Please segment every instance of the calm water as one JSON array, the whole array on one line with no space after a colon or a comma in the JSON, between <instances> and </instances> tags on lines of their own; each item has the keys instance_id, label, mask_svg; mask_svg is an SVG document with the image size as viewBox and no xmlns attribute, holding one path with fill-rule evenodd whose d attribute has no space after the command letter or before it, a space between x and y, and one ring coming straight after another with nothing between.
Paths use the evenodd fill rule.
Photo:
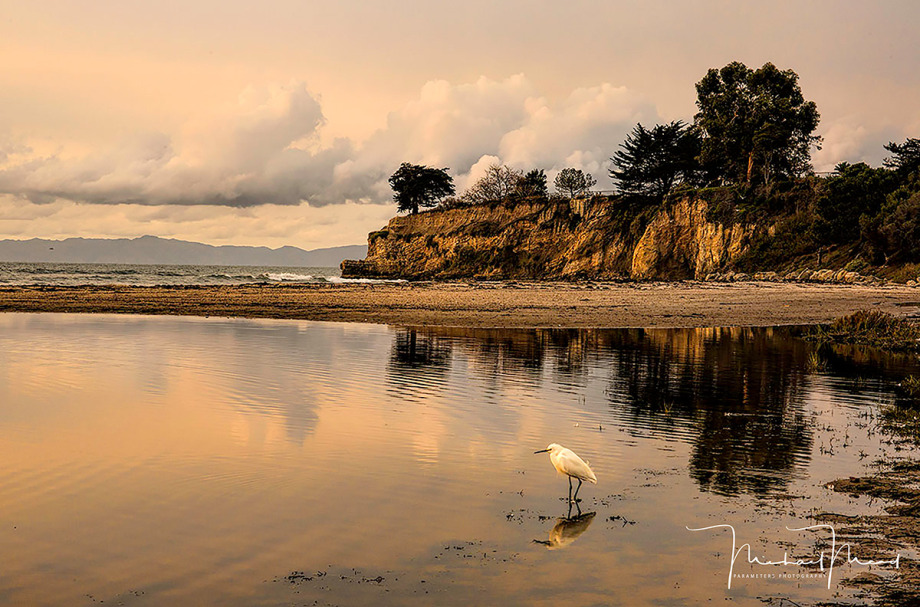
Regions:
<instances>
[{"instance_id":1,"label":"calm water","mask_svg":"<svg viewBox=\"0 0 920 607\"><path fill-rule=\"evenodd\" d=\"M876 412L905 361L858 353L822 352L823 371L808 362L814 347L779 330L521 331L416 331L372 325L151 317L0 314L0 555L0 604L249 605L602 605L684 605L715 601L754 606L784 596L797 602L848 598L838 579L866 569L839 567L828 591L826 579L737 579L726 589L731 540L726 531L690 532L686 528L729 523L762 559L817 556L821 534L786 530L812 524L814 512L878 511L882 504L833 494L824 484L840 476L860 474L879 456L887 438L877 427ZM582 487L582 518L568 517L566 480L555 475L546 455L532 454L552 441L562 443L590 460L600 484ZM734 573L808 573L804 568L754 567L739 559Z\"/></svg>"},{"instance_id":2,"label":"calm water","mask_svg":"<svg viewBox=\"0 0 920 607\"><path fill-rule=\"evenodd\" d=\"M145 286L168 285L225 285L255 283L336 283L359 282L389 282L364 279L342 279L339 268L323 267L302 267L221 266L109 264L47 263L0 262L0 286L45 285L63 286L119 284Z\"/></svg>"}]
</instances>

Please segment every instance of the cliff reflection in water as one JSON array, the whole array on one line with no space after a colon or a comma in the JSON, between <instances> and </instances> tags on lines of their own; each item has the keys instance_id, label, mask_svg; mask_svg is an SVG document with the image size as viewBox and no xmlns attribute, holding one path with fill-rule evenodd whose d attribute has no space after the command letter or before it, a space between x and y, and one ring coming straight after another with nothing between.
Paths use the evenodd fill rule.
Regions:
<instances>
[{"instance_id":1,"label":"cliff reflection in water","mask_svg":"<svg viewBox=\"0 0 920 607\"><path fill-rule=\"evenodd\" d=\"M450 363L452 347L451 341L440 336L435 333L419 332L415 330L398 330L395 335L392 346L390 360L390 370L395 371L424 367L437 370L444 370L448 368Z\"/></svg>"},{"instance_id":2,"label":"cliff reflection in water","mask_svg":"<svg viewBox=\"0 0 920 607\"><path fill-rule=\"evenodd\" d=\"M424 370L426 382L437 382L461 354L480 376L491 376L495 382L510 381L543 389L552 386L564 395L607 399L610 417L602 423L669 440L681 440L691 443L690 476L704 489L723 494L743 492L763 493L783 489L799 465L809 460L813 434L803 403L808 355L815 346L791 336L789 329L745 328L662 330L478 330L441 328L396 330L389 369L390 382L419 382L422 378L408 371Z\"/></svg>"},{"instance_id":3,"label":"cliff reflection in water","mask_svg":"<svg viewBox=\"0 0 920 607\"><path fill-rule=\"evenodd\" d=\"M610 400L613 407L625 400L636 423L643 426L642 419L660 417L685 421L692 430L693 449L689 466L691 476L705 489L727 494L748 491L759 493L783 488L798 463L809 459L812 440L812 428L802 406L808 353L812 345L773 329L725 328L671 331L659 330L616 332L607 343L614 354L616 373L611 376Z\"/></svg>"}]
</instances>

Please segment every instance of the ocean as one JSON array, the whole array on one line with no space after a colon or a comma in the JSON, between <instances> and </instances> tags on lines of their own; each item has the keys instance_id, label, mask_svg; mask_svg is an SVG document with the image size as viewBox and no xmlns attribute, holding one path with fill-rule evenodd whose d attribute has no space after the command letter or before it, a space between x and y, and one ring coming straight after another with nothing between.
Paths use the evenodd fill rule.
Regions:
<instances>
[{"instance_id":1,"label":"ocean","mask_svg":"<svg viewBox=\"0 0 920 607\"><path fill-rule=\"evenodd\" d=\"M110 285L115 284L142 286L181 285L225 285L259 283L312 283L393 282L367 279L342 279L340 269L332 267L290 267L242 266L181 265L86 263L0 262L0 285L13 286L39 285L46 286Z\"/></svg>"}]
</instances>

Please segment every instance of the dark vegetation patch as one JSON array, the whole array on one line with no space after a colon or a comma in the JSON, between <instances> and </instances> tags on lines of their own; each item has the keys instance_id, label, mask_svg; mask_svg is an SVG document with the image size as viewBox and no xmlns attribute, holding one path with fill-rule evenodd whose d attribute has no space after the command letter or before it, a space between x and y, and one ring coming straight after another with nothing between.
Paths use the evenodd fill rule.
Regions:
<instances>
[{"instance_id":1,"label":"dark vegetation patch","mask_svg":"<svg viewBox=\"0 0 920 607\"><path fill-rule=\"evenodd\" d=\"M806 338L822 342L866 345L893 351L905 351L920 352L920 325L906 319L878 310L862 310L835 320L831 324L818 325L807 331Z\"/></svg>"}]
</instances>

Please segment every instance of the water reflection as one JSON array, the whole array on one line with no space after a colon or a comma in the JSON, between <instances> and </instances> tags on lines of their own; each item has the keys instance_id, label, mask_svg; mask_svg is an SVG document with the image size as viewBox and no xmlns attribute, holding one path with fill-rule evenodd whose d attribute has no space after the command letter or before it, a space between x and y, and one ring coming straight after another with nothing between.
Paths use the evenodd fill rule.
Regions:
<instances>
[{"instance_id":1,"label":"water reflection","mask_svg":"<svg viewBox=\"0 0 920 607\"><path fill-rule=\"evenodd\" d=\"M592 377L603 376L606 383L605 395L614 418L643 433L685 440L693 445L689 473L702 488L723 494L750 492L761 494L783 489L797 467L808 462L813 440L811 423L803 408L803 395L808 380L807 359L814 346L804 341L789 339L787 330L728 329L647 330L545 330L511 331L450 329L397 331L394 340L391 368L410 366L442 373L453 352L462 352L479 373L505 383L522 378L533 387L547 382L578 394L584 391Z\"/></svg>"},{"instance_id":2,"label":"water reflection","mask_svg":"<svg viewBox=\"0 0 920 607\"><path fill-rule=\"evenodd\" d=\"M397 329L394 334L390 360L391 370L412 369L424 367L430 370L446 370L450 364L452 347L450 341L432 333L422 333L413 329Z\"/></svg>"},{"instance_id":3,"label":"water reflection","mask_svg":"<svg viewBox=\"0 0 920 607\"><path fill-rule=\"evenodd\" d=\"M774 338L774 329L698 329L684 331L640 330L614 334L608 345L616 350L616 373L611 376L610 405L619 407L624 396L637 423L645 416L675 418L684 421L693 430L690 474L703 488L726 494L748 491L763 493L784 487L796 466L805 463L810 456L812 427L803 409L803 397L806 380L805 361L812 346L804 341Z\"/></svg>"},{"instance_id":4,"label":"water reflection","mask_svg":"<svg viewBox=\"0 0 920 607\"><path fill-rule=\"evenodd\" d=\"M566 517L560 517L549 532L549 537L548 541L540 540L534 540L535 543L543 544L550 550L566 548L587 531L596 515L596 512L580 513L573 517L571 515L571 504L570 502L569 513Z\"/></svg>"},{"instance_id":5,"label":"water reflection","mask_svg":"<svg viewBox=\"0 0 920 607\"><path fill-rule=\"evenodd\" d=\"M327 604L700 604L711 598L759 606L762 595L787 596L801 604L827 598L824 587L748 585L749 596L724 595L724 569L711 555L725 546L688 536L686 526L732 516L754 542L814 508L852 514L867 507L823 489L827 481L861 471L884 452L874 421L864 417L885 394L885 360L872 354L819 349L777 330L627 331L503 331L406 329L354 324L96 316L0 315L0 531L0 552L11 556L0 582L0 604L70 605L89 597L122 602L180 605ZM589 459L601 482L565 511L562 484L531 451L557 440ZM847 432L854 444L829 451L818 446ZM787 491L789 500L760 499L773 491ZM543 548L567 548L563 559Z\"/></svg>"}]
</instances>

